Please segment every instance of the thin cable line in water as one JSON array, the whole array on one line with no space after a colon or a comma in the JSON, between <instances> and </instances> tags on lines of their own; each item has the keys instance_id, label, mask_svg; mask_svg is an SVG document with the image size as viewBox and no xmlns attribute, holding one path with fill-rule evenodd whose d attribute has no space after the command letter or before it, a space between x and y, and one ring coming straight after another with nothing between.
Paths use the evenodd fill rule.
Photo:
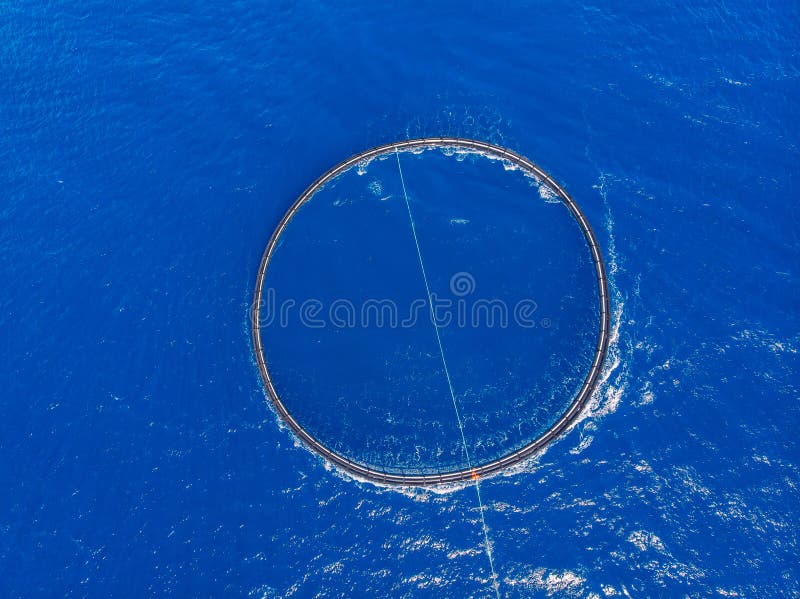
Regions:
<instances>
[{"instance_id":1,"label":"thin cable line in water","mask_svg":"<svg viewBox=\"0 0 800 599\"><path fill-rule=\"evenodd\" d=\"M397 162L400 179L415 244L428 299L431 320L433 325L448 386L456 416L461 436L463 449L468 467L472 468L471 461L465 437L463 425L446 360L438 325L435 318L431 293L420 246L403 176L399 155L399 151L395 148ZM496 597L499 599L499 584L493 561L487 526L484 515L484 508L481 496L479 480L475 478L475 486L479 507L480 518L484 537L484 543L490 567L492 578L492 584Z\"/></svg>"}]
</instances>

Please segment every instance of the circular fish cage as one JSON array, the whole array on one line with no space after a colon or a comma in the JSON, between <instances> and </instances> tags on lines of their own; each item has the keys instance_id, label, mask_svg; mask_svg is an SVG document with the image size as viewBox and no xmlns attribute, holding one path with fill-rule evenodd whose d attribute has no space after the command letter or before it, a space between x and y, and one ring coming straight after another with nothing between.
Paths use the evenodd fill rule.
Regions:
<instances>
[{"instance_id":1,"label":"circular fish cage","mask_svg":"<svg viewBox=\"0 0 800 599\"><path fill-rule=\"evenodd\" d=\"M251 318L251 329L255 358L268 398L283 421L306 446L332 464L358 478L384 484L410 486L430 486L472 480L492 474L518 463L538 452L567 430L580 414L598 383L609 344L610 317L608 287L605 267L599 244L585 215L566 190L543 170L525 157L499 146L475 140L456 138L422 138L382 145L352 156L324 173L299 196L278 223L270 238L262 257L256 279ZM553 400L552 419L539 427L530 427L529 437L515 437L505 445L499 440L492 451L479 456L482 446L469 449L459 404L465 402L464 395L455 393L445 356L448 345L442 343L441 329L433 309L434 300L423 260L423 254L417 234L401 165L401 156L411 156L437 149L447 155L462 159L464 155L476 155L500 163L506 171L513 170L525 176L530 183L538 187L540 196L549 198L550 203L560 204L566 207L571 218L579 227L587 254L584 270L590 269L591 273L583 273L588 285L597 285L593 300L586 310L592 316L584 321L590 322L593 330L581 332L586 359L581 364L583 375L574 378L576 382L550 394L557 397L558 401ZM414 465L392 463L386 456L394 455L387 449L381 463L363 458L354 451L337 448L336 434L347 435L342 422L335 422L328 426L309 426L307 422L326 410L335 415L353 403L345 397L338 404L305 406L303 398L316 393L314 385L324 380L321 373L316 380L304 370L301 364L277 365L277 354L269 356L271 330L265 323L268 290L265 283L288 228L308 204L342 175L357 170L360 175L375 160L396 159L399 183L393 182L397 192L389 195L401 205L403 196L417 253L413 258L421 269L430 313L425 325L434 331L449 392L448 401L451 397L458 429L450 427L451 446L463 443L463 459L443 459L442 463ZM299 347L293 355L302 356L305 349L313 350L323 342L310 336L306 341L297 338L309 330L307 326L292 333L274 334L272 338L277 343L289 343L288 339ZM391 383L386 382L386 388L372 395L364 391L359 414L379 413L372 404L393 393ZM473 290L474 282L467 273L460 272L461 279L451 278L451 290L458 297ZM392 420L393 416L383 414L373 420L365 419L352 430L375 430L375 435L380 434L381 418ZM331 396L345 396L349 393L360 394L354 383L337 389ZM516 400L506 408L508 414L516 414L527 405ZM414 394L420 406L432 396L427 388ZM454 337L449 346L465 353L467 344ZM311 379L299 389L288 392L292 381L304 380ZM330 353L313 355L335 355L336 360L347 360L348 356L336 351ZM494 397L482 404L488 412L498 400ZM283 377L284 383L276 383L276 370ZM292 395L293 405L286 405L286 395ZM336 373L335 366L330 366L328 377ZM546 358L548 348L542 348L539 353ZM398 215L404 211L401 206L393 213ZM552 305L557 307L566 303L553 301ZM436 345L426 355L436 354ZM284 272L291 273L293 269L286 265ZM413 340L405 342L408 347L415 345ZM285 281L295 280L288 275L284 275ZM370 223L360 223L359 227L369 227ZM569 359L569 351L564 350L565 359ZM345 346L332 345L337 351ZM488 415L481 423L491 422ZM525 428L521 423L518 428L521 432ZM407 405L412 406L412 399L408 399ZM589 333L593 341L587 343ZM533 235L528 231L526 240ZM307 257L309 264L315 260ZM390 232L398 227L385 229ZM321 365L324 358L317 358ZM437 389L445 389L442 383ZM456 433L460 428L460 440ZM558 332L549 331L550 336ZM473 397L479 393L471 391ZM525 372L521 366L518 372ZM332 241L331 248L337 247ZM585 330L589 325L581 325ZM323 255L332 253L326 250ZM447 395L443 392L434 395ZM340 389L351 390L346 393ZM507 397L501 393L498 397Z\"/></svg>"}]
</instances>

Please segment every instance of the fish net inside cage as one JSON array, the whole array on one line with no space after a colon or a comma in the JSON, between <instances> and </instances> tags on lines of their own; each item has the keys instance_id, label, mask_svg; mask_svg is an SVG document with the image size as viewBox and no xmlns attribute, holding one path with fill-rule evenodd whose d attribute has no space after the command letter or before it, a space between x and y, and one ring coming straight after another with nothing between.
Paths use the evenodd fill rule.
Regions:
<instances>
[{"instance_id":1,"label":"fish net inside cage","mask_svg":"<svg viewBox=\"0 0 800 599\"><path fill-rule=\"evenodd\" d=\"M314 450L374 472L414 478L470 471L512 455L547 435L586 390L587 376L597 367L604 312L599 298L597 259L582 223L552 185L532 171L498 155L474 148L432 144L408 148L391 148L354 161L307 191L282 221L262 264L257 327L259 357L271 396L284 417Z\"/></svg>"}]
</instances>

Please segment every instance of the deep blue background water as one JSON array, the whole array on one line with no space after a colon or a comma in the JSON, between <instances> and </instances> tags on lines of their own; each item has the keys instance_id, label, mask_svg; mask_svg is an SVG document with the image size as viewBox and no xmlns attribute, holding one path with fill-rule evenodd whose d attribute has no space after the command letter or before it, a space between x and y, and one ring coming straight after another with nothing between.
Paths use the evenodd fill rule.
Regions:
<instances>
[{"instance_id":1,"label":"deep blue background water","mask_svg":"<svg viewBox=\"0 0 800 599\"><path fill-rule=\"evenodd\" d=\"M581 423L531 465L481 485L501 594L508 597L613 595L792 596L800 592L798 565L798 286L798 129L792 113L798 98L798 8L792 3L757 4L740 1L723 3L508 4L442 3L432 7L367 4L13 2L0 7L0 324L2 331L0 382L0 589L5 596L492 596L474 491L399 493L353 482L330 471L279 426L264 400L249 341L248 309L258 261L272 227L297 194L320 173L349 154L379 143L430 134L474 137L506 145L532 158L565 184L594 224L609 261L617 332L604 385Z\"/></svg>"}]
</instances>

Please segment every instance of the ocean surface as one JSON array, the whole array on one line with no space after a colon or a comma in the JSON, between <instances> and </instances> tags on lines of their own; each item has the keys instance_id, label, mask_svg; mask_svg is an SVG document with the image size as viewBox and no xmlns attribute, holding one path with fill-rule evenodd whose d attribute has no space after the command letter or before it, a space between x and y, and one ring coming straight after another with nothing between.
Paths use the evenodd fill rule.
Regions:
<instances>
[{"instance_id":1,"label":"ocean surface","mask_svg":"<svg viewBox=\"0 0 800 599\"><path fill-rule=\"evenodd\" d=\"M797 102L800 97L800 10L796 3L519 3L440 2L435 4L227 2L75 2L18 0L0 5L0 419L0 594L4 597L755 597L800 596L800 448L800 320ZM538 163L571 193L594 227L606 258L612 301L612 344L600 386L577 425L531 461L480 483L481 512L474 484L434 491L385 489L338 473L296 441L268 403L253 356L249 318L258 263L274 226L298 195L324 171L353 153L401 139L444 135L474 138L506 146ZM405 249L391 254L412 270L414 257L407 236ZM420 360L418 378L400 373L410 385L432 375ZM445 287L453 270L442 264L435 283ZM337 352L342 367L353 368L353 355ZM431 206L417 188L412 206ZM472 355L466 342L453 344L466 360ZM453 369L471 377L494 370ZM477 289L492 287L485 276L475 276Z\"/></svg>"}]
</instances>

